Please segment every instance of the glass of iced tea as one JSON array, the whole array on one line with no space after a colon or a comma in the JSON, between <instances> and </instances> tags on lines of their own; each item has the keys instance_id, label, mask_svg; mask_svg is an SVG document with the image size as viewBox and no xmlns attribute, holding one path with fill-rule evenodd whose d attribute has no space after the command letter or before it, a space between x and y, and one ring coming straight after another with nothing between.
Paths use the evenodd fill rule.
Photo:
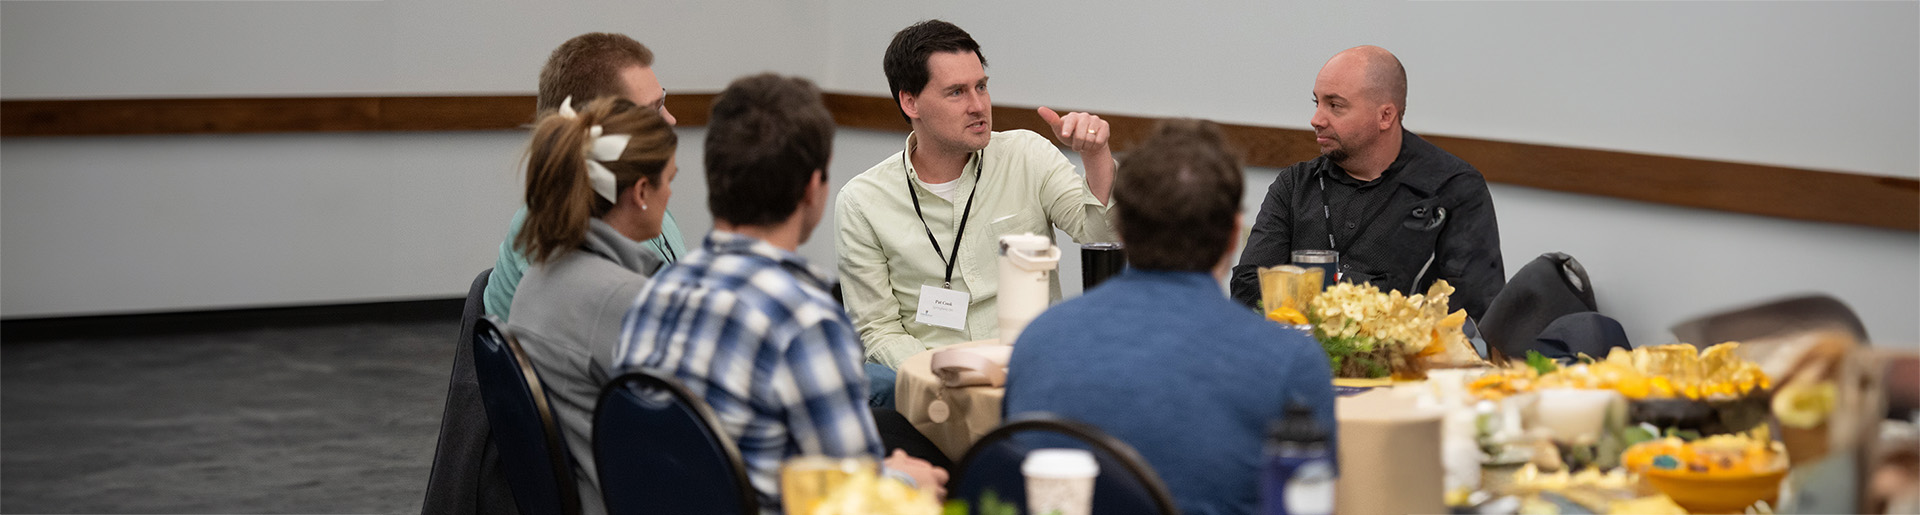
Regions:
<instances>
[{"instance_id":1,"label":"glass of iced tea","mask_svg":"<svg viewBox=\"0 0 1920 515\"><path fill-rule=\"evenodd\" d=\"M1259 274L1264 308L1268 311L1283 307L1289 308L1303 314L1307 312L1309 302L1323 290L1324 272L1321 268L1306 268L1290 265L1281 265L1272 267L1261 268Z\"/></svg>"},{"instance_id":2,"label":"glass of iced tea","mask_svg":"<svg viewBox=\"0 0 1920 515\"><path fill-rule=\"evenodd\" d=\"M835 489L846 483L853 475L862 471L873 474L877 466L870 458L838 458L814 455L802 455L785 460L781 466L780 481L782 504L787 514L810 514Z\"/></svg>"}]
</instances>

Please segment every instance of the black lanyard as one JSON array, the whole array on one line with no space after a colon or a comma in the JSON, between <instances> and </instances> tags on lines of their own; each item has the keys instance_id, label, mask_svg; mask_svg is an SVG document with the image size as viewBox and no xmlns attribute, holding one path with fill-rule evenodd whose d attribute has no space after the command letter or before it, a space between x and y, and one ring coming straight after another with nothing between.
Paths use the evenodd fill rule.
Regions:
<instances>
[{"instance_id":1,"label":"black lanyard","mask_svg":"<svg viewBox=\"0 0 1920 515\"><path fill-rule=\"evenodd\" d=\"M1325 184L1325 174L1332 172L1323 169L1319 178L1319 189L1329 244L1329 248L1345 256L1355 242L1359 241L1361 235L1366 232L1381 213L1387 210L1389 202L1384 202L1371 213L1367 214L1364 222L1357 228L1347 250L1340 249L1335 243L1334 230L1334 224L1331 220L1330 206L1327 200ZM1375 188L1392 188L1398 181L1390 181ZM1389 190L1385 194L1389 196L1386 200L1390 202L1393 191ZM1356 189L1354 195L1358 195L1361 193ZM1352 196L1348 196L1348 200L1352 201ZM1396 173L1395 180L1400 174Z\"/></svg>"},{"instance_id":2,"label":"black lanyard","mask_svg":"<svg viewBox=\"0 0 1920 515\"><path fill-rule=\"evenodd\" d=\"M979 184L984 158L984 150L976 152L974 157L975 161L976 181L969 195L953 244L955 248L950 259L946 254L937 241L925 219L918 198L917 190L913 189L913 177L905 153L902 154L903 168L906 172L907 187L918 217L922 222L930 242L945 266L944 288L951 288L951 280L960 248L960 242L970 214L972 204Z\"/></svg>"},{"instance_id":3,"label":"black lanyard","mask_svg":"<svg viewBox=\"0 0 1920 515\"><path fill-rule=\"evenodd\" d=\"M648 241L647 243L656 244L658 248L656 254L663 259L663 264L670 263L677 261L677 253L675 253L667 242L664 234Z\"/></svg>"}]
</instances>

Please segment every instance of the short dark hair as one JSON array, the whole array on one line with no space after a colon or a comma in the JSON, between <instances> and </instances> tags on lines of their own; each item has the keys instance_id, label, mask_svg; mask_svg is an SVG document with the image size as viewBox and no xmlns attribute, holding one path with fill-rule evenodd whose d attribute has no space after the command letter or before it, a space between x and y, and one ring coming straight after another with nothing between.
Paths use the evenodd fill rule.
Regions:
<instances>
[{"instance_id":1,"label":"short dark hair","mask_svg":"<svg viewBox=\"0 0 1920 515\"><path fill-rule=\"evenodd\" d=\"M625 35L612 33L586 33L568 40L553 51L540 72L537 102L537 112L544 113L554 110L568 97L573 97L576 106L583 105L602 97L624 95L626 86L621 82L621 71L631 66L650 67L654 64L654 55L646 46Z\"/></svg>"},{"instance_id":2,"label":"short dark hair","mask_svg":"<svg viewBox=\"0 0 1920 515\"><path fill-rule=\"evenodd\" d=\"M897 32L884 55L883 66L897 110L900 93L904 92L918 95L931 79L927 64L930 56L937 52L974 52L983 67L988 63L978 45L967 32L952 24L935 18L917 23ZM901 115L911 121L903 109Z\"/></svg>"},{"instance_id":3,"label":"short dark hair","mask_svg":"<svg viewBox=\"0 0 1920 515\"><path fill-rule=\"evenodd\" d=\"M1208 271L1217 266L1234 239L1234 217L1239 211L1244 182L1240 161L1228 147L1218 125L1204 120L1170 119L1157 125L1152 136L1128 154L1119 168L1113 190L1114 219L1131 265L1145 269Z\"/></svg>"},{"instance_id":4,"label":"short dark hair","mask_svg":"<svg viewBox=\"0 0 1920 515\"><path fill-rule=\"evenodd\" d=\"M830 156L835 126L816 86L806 79L768 73L737 79L715 98L709 118L704 157L709 194L708 205L715 219L738 225L772 225L787 219L797 208L816 170L824 176Z\"/></svg>"}]
</instances>

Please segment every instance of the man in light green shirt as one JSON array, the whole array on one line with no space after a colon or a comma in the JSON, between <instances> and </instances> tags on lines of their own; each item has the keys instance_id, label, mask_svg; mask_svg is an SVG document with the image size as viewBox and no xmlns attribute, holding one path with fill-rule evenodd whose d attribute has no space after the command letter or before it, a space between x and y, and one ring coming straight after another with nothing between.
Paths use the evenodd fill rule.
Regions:
<instances>
[{"instance_id":1,"label":"man in light green shirt","mask_svg":"<svg viewBox=\"0 0 1920 515\"><path fill-rule=\"evenodd\" d=\"M652 69L654 57L649 48L625 35L606 33L588 33L570 39L553 52L540 73L537 112L542 115L556 111L562 102L571 97L575 107L583 107L592 100L607 96L618 95L640 106L656 108L670 125L677 122L664 105L665 93ZM528 215L523 206L513 215L483 296L484 312L509 321L509 310L519 282L530 264L515 242ZM672 263L686 251L683 237L671 213L665 212L660 236L643 242L643 246L653 251L666 263Z\"/></svg>"},{"instance_id":2,"label":"man in light green shirt","mask_svg":"<svg viewBox=\"0 0 1920 515\"><path fill-rule=\"evenodd\" d=\"M935 347L997 336L998 237L1026 233L1051 236L1056 226L1081 243L1118 241L1108 222L1108 197L1115 164L1107 144L1110 133L1107 122L1085 112L1060 116L1045 107L1039 109L1061 143L1080 153L1087 168L1085 179L1049 139L1029 131L993 132L984 58L968 33L948 23L933 19L898 32L885 55L886 74L900 109L913 127L904 149L851 180L840 192L836 209L841 277L845 302L865 346L873 388L892 391L892 369L908 356ZM931 318L922 316L923 291L965 300L965 317ZM1058 275L1051 277L1051 299L1061 298Z\"/></svg>"}]
</instances>

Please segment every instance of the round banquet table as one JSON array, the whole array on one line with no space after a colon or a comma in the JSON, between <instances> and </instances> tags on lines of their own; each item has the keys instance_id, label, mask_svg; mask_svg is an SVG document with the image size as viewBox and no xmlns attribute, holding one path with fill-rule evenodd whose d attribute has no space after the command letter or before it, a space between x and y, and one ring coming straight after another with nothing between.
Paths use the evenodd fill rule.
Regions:
<instances>
[{"instance_id":1,"label":"round banquet table","mask_svg":"<svg viewBox=\"0 0 1920 515\"><path fill-rule=\"evenodd\" d=\"M1416 407L1412 394L1419 384L1389 385L1385 382L1350 383L1342 386L1373 386L1337 398L1338 450L1342 479L1337 486L1338 512L1345 514L1390 513L1444 513L1439 412ZM998 339L974 341L924 351L905 359L897 370L895 408L956 464L973 444L1001 423L1006 388L984 386L945 388L930 367L933 354L945 349L998 345ZM945 421L935 422L928 409L937 400L949 406ZM1379 496L1380 491L1395 491L1397 495Z\"/></svg>"},{"instance_id":2,"label":"round banquet table","mask_svg":"<svg viewBox=\"0 0 1920 515\"><path fill-rule=\"evenodd\" d=\"M983 386L946 388L930 368L933 353L947 349L999 345L998 339L986 339L932 349L915 354L902 361L897 370L895 408L924 435L952 460L958 462L973 443L998 426L1002 420L1002 408L1006 388ZM935 422L928 409L937 399L948 407L948 414L944 421Z\"/></svg>"}]
</instances>

